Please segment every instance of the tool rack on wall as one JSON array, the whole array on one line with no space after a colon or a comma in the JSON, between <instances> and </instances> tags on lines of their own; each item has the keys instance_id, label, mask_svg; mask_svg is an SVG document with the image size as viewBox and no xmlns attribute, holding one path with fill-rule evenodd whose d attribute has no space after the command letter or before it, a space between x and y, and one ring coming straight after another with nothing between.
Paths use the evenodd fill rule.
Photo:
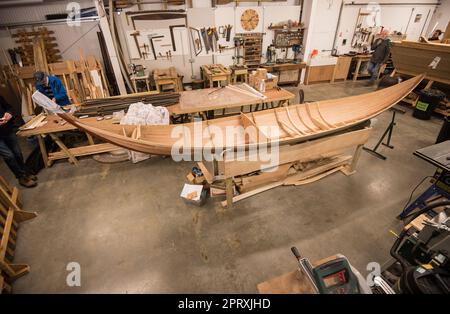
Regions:
<instances>
[{"instance_id":1,"label":"tool rack on wall","mask_svg":"<svg viewBox=\"0 0 450 314\"><path fill-rule=\"evenodd\" d=\"M235 36L244 39L243 49L244 47L244 64L250 69L258 68L261 62L262 51L262 47L263 33L240 33Z\"/></svg>"}]
</instances>

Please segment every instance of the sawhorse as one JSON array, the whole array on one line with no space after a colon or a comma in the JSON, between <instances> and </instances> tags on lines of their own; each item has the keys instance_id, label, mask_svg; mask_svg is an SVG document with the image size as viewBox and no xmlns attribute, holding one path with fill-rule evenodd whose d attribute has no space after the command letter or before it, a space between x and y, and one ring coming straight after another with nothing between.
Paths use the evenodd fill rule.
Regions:
<instances>
[{"instance_id":1,"label":"sawhorse","mask_svg":"<svg viewBox=\"0 0 450 314\"><path fill-rule=\"evenodd\" d=\"M394 127L396 124L395 120L396 114L396 112L403 114L406 112L402 109L393 107L389 110L392 110L392 118L390 123L377 143L373 149L367 148L368 147L363 147L364 150L378 158L385 160L388 158L377 151L378 147L382 144L387 147L391 149L395 147L390 144ZM386 143L383 143L383 141L386 136L388 137Z\"/></svg>"}]
</instances>

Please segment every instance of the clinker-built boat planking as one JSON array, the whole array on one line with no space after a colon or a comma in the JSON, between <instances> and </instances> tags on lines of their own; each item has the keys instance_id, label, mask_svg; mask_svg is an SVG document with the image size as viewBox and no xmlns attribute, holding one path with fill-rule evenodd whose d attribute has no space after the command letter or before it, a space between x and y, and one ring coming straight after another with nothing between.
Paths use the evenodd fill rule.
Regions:
<instances>
[{"instance_id":1,"label":"clinker-built boat planking","mask_svg":"<svg viewBox=\"0 0 450 314\"><path fill-rule=\"evenodd\" d=\"M296 143L320 137L347 129L376 116L396 104L412 91L423 79L424 75L419 75L396 85L380 90L365 94L337 99L295 105L233 116L206 121L174 125L145 125L140 126L130 125L116 125L99 122L87 123L67 113L57 112L59 116L75 126L103 140L128 149L145 153L160 155L170 155L174 145L192 153L206 148L215 150L248 148L257 144L276 143L280 145L291 143ZM32 97L37 103L50 110L51 104L45 104L42 96L35 93ZM256 131L253 137L243 130L247 127L253 127ZM232 136L225 130L232 126L238 133ZM273 136L274 132L268 133L269 127L278 132L280 136Z\"/></svg>"}]
</instances>

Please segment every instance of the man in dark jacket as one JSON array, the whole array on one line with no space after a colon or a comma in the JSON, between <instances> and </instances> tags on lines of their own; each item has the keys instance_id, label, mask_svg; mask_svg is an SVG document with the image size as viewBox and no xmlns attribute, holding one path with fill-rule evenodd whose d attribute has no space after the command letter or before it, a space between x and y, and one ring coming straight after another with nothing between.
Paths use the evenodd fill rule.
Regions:
<instances>
[{"instance_id":1,"label":"man in dark jacket","mask_svg":"<svg viewBox=\"0 0 450 314\"><path fill-rule=\"evenodd\" d=\"M17 138L14 132L12 123L13 113L11 106L6 102L4 98L0 95L0 155L19 181L22 186L29 187L33 187L37 185L37 177L26 174L25 166L20 148L18 144Z\"/></svg>"},{"instance_id":2,"label":"man in dark jacket","mask_svg":"<svg viewBox=\"0 0 450 314\"><path fill-rule=\"evenodd\" d=\"M377 39L373 42L371 46L371 50L374 50L371 59L368 63L367 68L371 76L369 83L374 83L377 78L379 70L382 64L386 62L389 57L390 49L390 40L386 38L388 34L387 31L383 31Z\"/></svg>"},{"instance_id":3,"label":"man in dark jacket","mask_svg":"<svg viewBox=\"0 0 450 314\"><path fill-rule=\"evenodd\" d=\"M70 104L70 102L63 84L59 78L55 76L49 76L43 72L39 71L34 74L34 78L36 83L36 89L47 97L55 102L60 106L64 106Z\"/></svg>"}]
</instances>

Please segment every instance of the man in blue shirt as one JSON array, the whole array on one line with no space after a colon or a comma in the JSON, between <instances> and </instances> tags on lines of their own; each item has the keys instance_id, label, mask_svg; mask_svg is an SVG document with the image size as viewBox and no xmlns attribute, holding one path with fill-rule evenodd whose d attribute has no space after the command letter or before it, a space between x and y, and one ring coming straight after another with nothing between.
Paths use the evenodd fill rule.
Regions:
<instances>
[{"instance_id":1,"label":"man in blue shirt","mask_svg":"<svg viewBox=\"0 0 450 314\"><path fill-rule=\"evenodd\" d=\"M49 76L43 72L39 71L34 73L34 77L36 84L36 89L40 92L45 95L50 99L57 103L60 106L64 106L70 104L70 101L65 90L64 86L59 78L55 76Z\"/></svg>"}]
</instances>

